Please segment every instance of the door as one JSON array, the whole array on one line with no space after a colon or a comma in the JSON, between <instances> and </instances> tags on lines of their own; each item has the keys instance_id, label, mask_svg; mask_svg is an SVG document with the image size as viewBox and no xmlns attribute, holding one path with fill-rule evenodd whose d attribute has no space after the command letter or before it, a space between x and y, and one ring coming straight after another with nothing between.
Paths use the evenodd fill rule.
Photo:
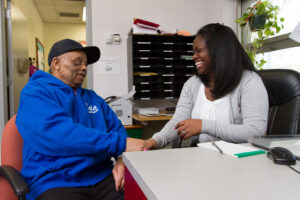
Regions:
<instances>
[{"instance_id":1,"label":"door","mask_svg":"<svg viewBox=\"0 0 300 200\"><path fill-rule=\"evenodd\" d=\"M7 72L6 71L7 67L6 56L6 38L5 13L5 9L4 2L1 0L0 3L0 86L0 131L0 143L1 145L2 131L7 120L8 118L7 105L7 83L6 76Z\"/></svg>"},{"instance_id":2,"label":"door","mask_svg":"<svg viewBox=\"0 0 300 200\"><path fill-rule=\"evenodd\" d=\"M19 70L28 58L28 24L27 19L19 8L11 0L7 0L7 31L8 53L8 85L9 107L9 115L10 117L17 113L19 102L20 97L20 93L22 89L27 83L29 78L28 71L25 73Z\"/></svg>"}]
</instances>

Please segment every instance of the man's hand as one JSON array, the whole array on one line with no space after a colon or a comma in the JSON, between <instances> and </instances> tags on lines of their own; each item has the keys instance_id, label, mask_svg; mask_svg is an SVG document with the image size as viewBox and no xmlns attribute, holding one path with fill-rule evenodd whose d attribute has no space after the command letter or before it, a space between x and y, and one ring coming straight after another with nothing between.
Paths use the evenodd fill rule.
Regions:
<instances>
[{"instance_id":1,"label":"man's hand","mask_svg":"<svg viewBox=\"0 0 300 200\"><path fill-rule=\"evenodd\" d=\"M145 148L146 142L144 140L131 138L127 138L126 150L124 151L128 152L139 151L143 151Z\"/></svg>"},{"instance_id":2,"label":"man's hand","mask_svg":"<svg viewBox=\"0 0 300 200\"><path fill-rule=\"evenodd\" d=\"M195 135L199 135L201 133L202 127L202 120L198 119L189 119L182 121L178 123L175 127L176 130L177 128L177 133L180 138L183 139L187 139Z\"/></svg>"},{"instance_id":3,"label":"man's hand","mask_svg":"<svg viewBox=\"0 0 300 200\"><path fill-rule=\"evenodd\" d=\"M145 148L144 149L148 150L152 149L156 149L157 145L157 144L156 140L152 139L147 139L149 140L145 140Z\"/></svg>"},{"instance_id":4,"label":"man's hand","mask_svg":"<svg viewBox=\"0 0 300 200\"><path fill-rule=\"evenodd\" d=\"M119 157L117 160L115 165L112 171L115 182L116 191L118 192L120 191L124 191L124 180L125 166L122 160L122 157Z\"/></svg>"}]
</instances>

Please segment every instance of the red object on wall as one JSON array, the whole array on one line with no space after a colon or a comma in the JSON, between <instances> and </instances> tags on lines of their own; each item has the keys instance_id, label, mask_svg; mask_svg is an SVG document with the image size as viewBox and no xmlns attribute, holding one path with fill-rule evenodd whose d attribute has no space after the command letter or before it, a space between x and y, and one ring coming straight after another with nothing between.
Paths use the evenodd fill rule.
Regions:
<instances>
[{"instance_id":1,"label":"red object on wall","mask_svg":"<svg viewBox=\"0 0 300 200\"><path fill-rule=\"evenodd\" d=\"M125 171L125 184L124 189L125 193L124 196L124 200L147 200L147 199L143 192L140 188L131 174L127 168L126 166Z\"/></svg>"},{"instance_id":2,"label":"red object on wall","mask_svg":"<svg viewBox=\"0 0 300 200\"><path fill-rule=\"evenodd\" d=\"M140 19L135 18L133 23L138 26L139 26L143 28L157 30L160 25L152 22Z\"/></svg>"}]
</instances>

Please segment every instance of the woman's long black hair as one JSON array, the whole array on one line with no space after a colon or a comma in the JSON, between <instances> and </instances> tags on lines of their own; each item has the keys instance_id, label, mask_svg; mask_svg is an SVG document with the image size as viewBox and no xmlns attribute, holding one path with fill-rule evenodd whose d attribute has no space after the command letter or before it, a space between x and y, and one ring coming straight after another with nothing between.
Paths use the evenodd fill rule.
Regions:
<instances>
[{"instance_id":1,"label":"woman's long black hair","mask_svg":"<svg viewBox=\"0 0 300 200\"><path fill-rule=\"evenodd\" d=\"M208 50L211 62L210 71L213 75L214 79L214 87L211 91L214 98L218 99L224 96L233 90L239 83L241 79L244 70L256 71L251 60L241 45L232 29L224 25L216 23L206 25L199 30L196 36L200 36L204 40ZM202 82L207 86L209 86L209 74L199 75Z\"/></svg>"}]
</instances>

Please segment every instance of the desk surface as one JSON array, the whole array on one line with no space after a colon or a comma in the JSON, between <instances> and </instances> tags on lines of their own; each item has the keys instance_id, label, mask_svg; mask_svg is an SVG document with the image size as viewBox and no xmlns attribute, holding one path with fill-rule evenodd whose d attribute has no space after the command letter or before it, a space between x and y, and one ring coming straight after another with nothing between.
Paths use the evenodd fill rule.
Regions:
<instances>
[{"instance_id":1,"label":"desk surface","mask_svg":"<svg viewBox=\"0 0 300 200\"><path fill-rule=\"evenodd\" d=\"M133 114L133 119L134 119L141 122L154 121L169 120L173 117L169 115L165 116L153 116L149 117L144 115L138 114Z\"/></svg>"},{"instance_id":2,"label":"desk surface","mask_svg":"<svg viewBox=\"0 0 300 200\"><path fill-rule=\"evenodd\" d=\"M247 200L260 199L265 200L270 199L274 200L291 199L297 199L300 195L300 175L295 172L286 166L280 165L275 165L265 154L241 158L237 158L199 147L193 148L171 149L147 151L145 152L132 152L124 153L123 160L126 166L133 177L148 199L153 200L196 200L200 199L211 200ZM297 161L296 169L300 170L300 162Z\"/></svg>"},{"instance_id":3,"label":"desk surface","mask_svg":"<svg viewBox=\"0 0 300 200\"><path fill-rule=\"evenodd\" d=\"M134 124L132 125L124 125L125 129L127 130L134 129L138 129L143 128L143 126L139 124Z\"/></svg>"}]
</instances>

